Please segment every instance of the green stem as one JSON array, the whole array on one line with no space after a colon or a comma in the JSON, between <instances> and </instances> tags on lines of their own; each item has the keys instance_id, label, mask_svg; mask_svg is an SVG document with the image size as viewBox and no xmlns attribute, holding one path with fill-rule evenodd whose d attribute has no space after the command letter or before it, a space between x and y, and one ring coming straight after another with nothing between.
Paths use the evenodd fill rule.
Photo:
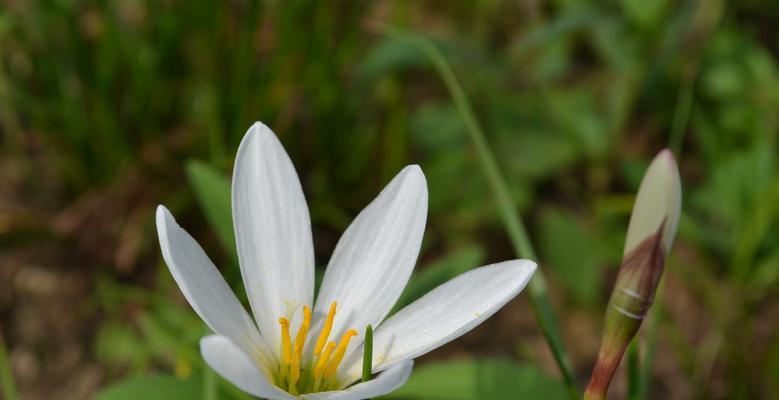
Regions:
<instances>
[{"instance_id":1,"label":"green stem","mask_svg":"<svg viewBox=\"0 0 779 400\"><path fill-rule=\"evenodd\" d=\"M217 381L215 374L210 368L204 368L203 397L204 400L218 400Z\"/></svg>"},{"instance_id":2,"label":"green stem","mask_svg":"<svg viewBox=\"0 0 779 400\"><path fill-rule=\"evenodd\" d=\"M650 308L648 326L646 332L646 336L644 356L641 363L641 371L639 399L646 399L648 395L648 390L653 366L657 343L657 334L662 316L662 304L655 304L651 310ZM657 291L656 298L656 302L661 302L665 289L664 281L662 277Z\"/></svg>"},{"instance_id":3,"label":"green stem","mask_svg":"<svg viewBox=\"0 0 779 400\"><path fill-rule=\"evenodd\" d=\"M639 400L641 395L641 390L642 384L641 380L642 376L641 374L639 341L638 334L631 342L628 348L627 360L628 374L628 394L627 398L630 400Z\"/></svg>"},{"instance_id":4,"label":"green stem","mask_svg":"<svg viewBox=\"0 0 779 400\"><path fill-rule=\"evenodd\" d=\"M449 64L441 52L425 37L408 32L396 27L382 24L379 29L383 34L405 41L423 52L431 61L442 79L462 117L473 142L481 165L496 201L504 225L515 251L519 257L537 259L536 254L517 210L512 199L506 183L499 169L495 158L487 142L482 128L476 119L475 114L465 93ZM543 273L538 269L529 285L530 300L544 336L549 344L562 375L571 398L578 399L579 393L575 385L572 368L565 351L558 323L550 302Z\"/></svg>"},{"instance_id":5,"label":"green stem","mask_svg":"<svg viewBox=\"0 0 779 400\"><path fill-rule=\"evenodd\" d=\"M659 325L660 316L661 312L656 312L650 313L650 318L645 347L644 356L642 359L640 383L641 383L638 394L638 399L642 400L648 398L648 390L650 385L650 381L652 377L652 370L654 363L654 356L656 351L657 341L657 329Z\"/></svg>"},{"instance_id":6,"label":"green stem","mask_svg":"<svg viewBox=\"0 0 779 400\"><path fill-rule=\"evenodd\" d=\"M11 368L2 334L0 334L0 387L2 390L3 398L7 400L20 400L14 383L14 379Z\"/></svg>"}]
</instances>

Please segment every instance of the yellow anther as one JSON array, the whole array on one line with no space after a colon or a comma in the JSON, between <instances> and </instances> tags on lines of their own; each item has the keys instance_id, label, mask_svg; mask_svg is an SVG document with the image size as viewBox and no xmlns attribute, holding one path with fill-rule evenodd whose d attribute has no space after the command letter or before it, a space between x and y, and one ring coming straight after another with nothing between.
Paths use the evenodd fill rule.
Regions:
<instances>
[{"instance_id":1,"label":"yellow anther","mask_svg":"<svg viewBox=\"0 0 779 400\"><path fill-rule=\"evenodd\" d=\"M358 333L355 329L350 329L343 335L340 342L337 347L333 356L332 360L330 360L324 372L324 378L327 379L335 375L336 371L342 360L344 356L347 347L352 337L357 335Z\"/></svg>"},{"instance_id":2,"label":"yellow anther","mask_svg":"<svg viewBox=\"0 0 779 400\"><path fill-rule=\"evenodd\" d=\"M281 326L282 333L281 342L281 360L283 364L289 364L291 359L291 341L289 329L289 322L285 317L280 317L278 321Z\"/></svg>"},{"instance_id":3,"label":"yellow anther","mask_svg":"<svg viewBox=\"0 0 779 400\"><path fill-rule=\"evenodd\" d=\"M311 311L309 307L304 306L304 317L295 339L289 370L290 374L289 383L289 387L290 393L296 394L297 389L296 385L300 377L300 365L302 356L302 352L310 326L311 316Z\"/></svg>"},{"instance_id":4,"label":"yellow anther","mask_svg":"<svg viewBox=\"0 0 779 400\"><path fill-rule=\"evenodd\" d=\"M334 318L336 312L337 302L333 302L330 307L327 318L320 334L317 340L314 350L314 355L319 356L326 343L333 326Z\"/></svg>"},{"instance_id":5,"label":"yellow anther","mask_svg":"<svg viewBox=\"0 0 779 400\"><path fill-rule=\"evenodd\" d=\"M304 318L298 331L295 341L294 349L296 351L303 348L310 327L311 317L311 310L308 306L304 306L303 310L304 312Z\"/></svg>"}]
</instances>

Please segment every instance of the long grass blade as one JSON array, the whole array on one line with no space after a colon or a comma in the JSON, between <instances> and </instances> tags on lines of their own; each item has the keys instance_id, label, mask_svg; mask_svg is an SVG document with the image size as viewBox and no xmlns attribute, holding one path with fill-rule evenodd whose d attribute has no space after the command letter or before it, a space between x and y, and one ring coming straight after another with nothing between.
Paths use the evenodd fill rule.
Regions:
<instances>
[{"instance_id":1,"label":"long grass blade","mask_svg":"<svg viewBox=\"0 0 779 400\"><path fill-rule=\"evenodd\" d=\"M496 202L504 225L513 247L518 256L531 259L538 259L522 221L511 198L507 185L499 169L495 158L487 142L482 128L478 121L467 97L448 62L440 51L429 39L393 26L382 24L377 27L382 34L404 41L422 51L429 59L442 79L465 123L478 155L479 160ZM572 368L564 348L557 319L549 300L544 276L541 270L537 270L529 285L529 292L532 305L539 322L543 334L550 346L562 374L569 393L572 398L580 398L575 385Z\"/></svg>"}]
</instances>

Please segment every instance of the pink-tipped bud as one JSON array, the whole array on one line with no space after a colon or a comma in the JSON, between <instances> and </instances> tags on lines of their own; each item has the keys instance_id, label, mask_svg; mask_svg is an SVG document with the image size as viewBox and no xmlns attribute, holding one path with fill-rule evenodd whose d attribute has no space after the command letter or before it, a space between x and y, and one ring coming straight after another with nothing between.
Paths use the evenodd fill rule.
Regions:
<instances>
[{"instance_id":1,"label":"pink-tipped bud","mask_svg":"<svg viewBox=\"0 0 779 400\"><path fill-rule=\"evenodd\" d=\"M623 259L605 316L605 326L597 361L585 394L586 399L604 399L611 380L627 347L638 330L652 303L663 269L665 259L669 252L675 236L681 209L681 186L678 168L672 153L666 149L658 154L649 167L641 183L633 209L627 235Z\"/></svg>"}]
</instances>

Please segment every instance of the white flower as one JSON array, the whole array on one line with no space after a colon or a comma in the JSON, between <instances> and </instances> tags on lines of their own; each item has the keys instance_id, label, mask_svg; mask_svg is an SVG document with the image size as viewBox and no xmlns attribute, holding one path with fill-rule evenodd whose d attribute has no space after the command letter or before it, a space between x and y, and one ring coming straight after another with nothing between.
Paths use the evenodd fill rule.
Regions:
<instances>
[{"instance_id":1,"label":"white flower","mask_svg":"<svg viewBox=\"0 0 779 400\"><path fill-rule=\"evenodd\" d=\"M271 130L258 121L248 130L237 152L232 185L233 221L241 270L254 319L249 316L200 246L179 226L165 206L158 206L156 218L162 254L176 282L196 312L216 334L201 339L201 353L208 364L220 375L251 395L275 399L362 399L386 394L400 387L409 378L415 358L457 338L490 317L524 288L536 268L535 262L524 260L507 261L471 270L440 286L383 322L408 282L420 248L426 219L428 198L425 177L418 166L405 167L366 209L359 214L340 239L327 268L316 302L314 298L314 253L308 209L292 162ZM369 324L375 327L372 371L379 374L368 382L354 384L361 376L363 331Z\"/></svg>"}]
</instances>

